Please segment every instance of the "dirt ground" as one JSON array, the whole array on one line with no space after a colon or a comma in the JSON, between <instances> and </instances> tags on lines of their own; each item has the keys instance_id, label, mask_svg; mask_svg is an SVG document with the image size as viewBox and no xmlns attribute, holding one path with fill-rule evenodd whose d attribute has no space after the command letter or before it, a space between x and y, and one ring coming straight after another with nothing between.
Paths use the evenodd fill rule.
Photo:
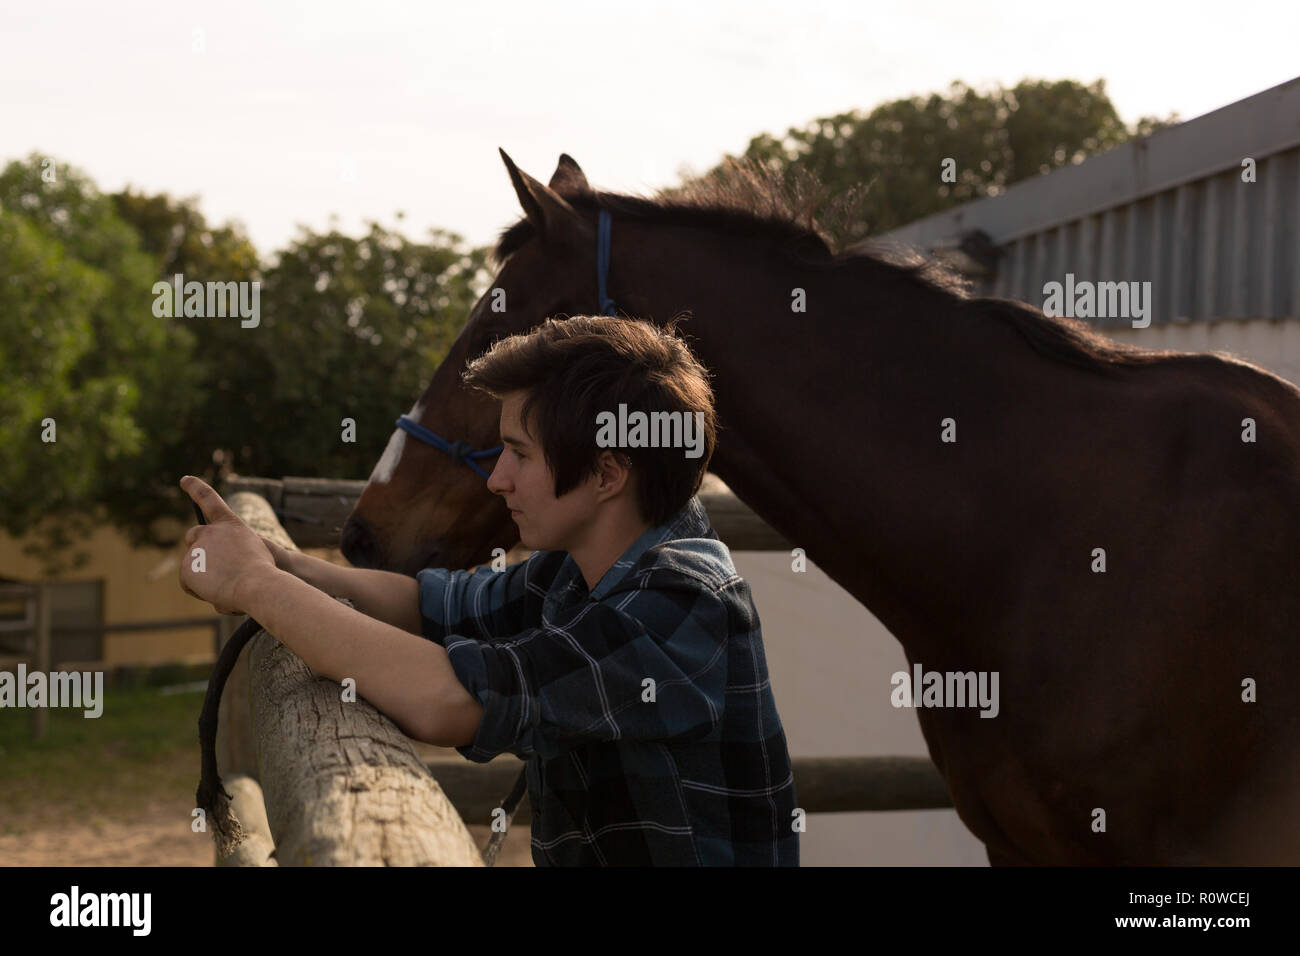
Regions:
<instances>
[{"instance_id":1,"label":"dirt ground","mask_svg":"<svg viewBox=\"0 0 1300 956\"><path fill-rule=\"evenodd\" d=\"M187 809L159 805L142 808L138 815L122 819L93 819L71 825L51 822L49 812L25 820L5 817L6 827L21 832L0 834L0 866L213 866L214 853L211 834L190 832L182 823L187 817ZM496 866L532 866L528 827L522 824L509 832ZM486 844L491 833L487 826L469 826L470 831L481 850Z\"/></svg>"}]
</instances>

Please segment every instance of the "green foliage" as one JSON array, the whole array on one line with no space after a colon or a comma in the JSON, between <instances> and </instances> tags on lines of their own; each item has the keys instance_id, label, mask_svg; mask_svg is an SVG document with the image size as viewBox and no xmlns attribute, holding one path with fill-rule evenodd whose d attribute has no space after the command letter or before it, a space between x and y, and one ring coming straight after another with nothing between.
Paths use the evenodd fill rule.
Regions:
<instances>
[{"instance_id":1,"label":"green foliage","mask_svg":"<svg viewBox=\"0 0 1300 956\"><path fill-rule=\"evenodd\" d=\"M236 225L213 227L208 225L197 207L195 198L177 200L164 194L151 196L128 189L111 197L119 216L134 227L138 234L142 248L155 258L155 274L164 278L180 273L203 279L214 277L237 281L257 276L259 265L256 249Z\"/></svg>"},{"instance_id":2,"label":"green foliage","mask_svg":"<svg viewBox=\"0 0 1300 956\"><path fill-rule=\"evenodd\" d=\"M1139 135L1145 135L1172 122L1143 117L1131 132L1125 128L1106 94L1104 79L1087 86L1074 81L1025 81L984 94L960 82L953 83L946 95L915 96L886 103L865 114L857 110L818 119L781 137L764 133L752 139L742 157L783 173L792 191L806 192L809 173L823 187L812 212L839 248L982 196L996 195L1017 181L1082 159ZM941 164L946 157L955 160L956 183L941 182ZM704 176L726 176L722 164Z\"/></svg>"},{"instance_id":3,"label":"green foliage","mask_svg":"<svg viewBox=\"0 0 1300 956\"><path fill-rule=\"evenodd\" d=\"M254 398L245 410L239 443L233 444L240 471L248 474L367 478L397 419L425 387L457 336L481 291L486 251L465 249L459 236L434 229L429 243L418 243L372 222L362 238L303 230L266 273L262 289L262 328L240 331L265 364L268 387L253 390L256 383L234 380ZM341 441L345 417L356 421L356 443Z\"/></svg>"},{"instance_id":4,"label":"green foliage","mask_svg":"<svg viewBox=\"0 0 1300 956\"><path fill-rule=\"evenodd\" d=\"M31 738L29 709L0 708L0 806L5 808L0 833L9 832L11 818L29 821L47 815L51 806L64 819L74 814L111 816L133 810L163 797L183 805L192 799L199 772L195 741L197 719L203 702L203 692L160 694L156 686L104 687L102 716L86 720L81 709L51 708L47 736L38 742Z\"/></svg>"},{"instance_id":5,"label":"green foliage","mask_svg":"<svg viewBox=\"0 0 1300 956\"><path fill-rule=\"evenodd\" d=\"M10 162L0 174L0 344L5 372L0 394L0 476L5 493L0 500L0 525L14 537L33 532L24 548L52 574L77 568L87 556L74 546L98 520L123 521L123 500L147 495L150 476L157 471L159 446L154 440L164 410L184 412L198 392L185 360L194 343L188 330L159 323L151 314L154 269L134 230L117 216L112 204L81 171L31 155L26 162ZM46 419L54 420L56 441L42 441ZM134 520L142 514L137 507L125 519Z\"/></svg>"},{"instance_id":6,"label":"green foliage","mask_svg":"<svg viewBox=\"0 0 1300 956\"><path fill-rule=\"evenodd\" d=\"M0 172L0 451L0 526L16 538L27 534L27 550L50 576L78 568L88 556L78 546L99 522L114 525L135 545L172 546L176 532L159 518L192 516L176 482L188 472L216 483L224 473L366 477L394 424L423 388L462 327L486 277L485 250L466 249L459 236L435 230L424 244L373 224L362 238L305 231L267 269L238 225L209 226L193 200L126 192L104 197L81 171L32 156ZM155 317L153 285L178 274L188 282L260 282L260 324L246 329L238 317ZM358 423L355 444L342 442L340 421L347 416ZM42 422L51 417L57 424L57 442L41 442Z\"/></svg>"}]
</instances>

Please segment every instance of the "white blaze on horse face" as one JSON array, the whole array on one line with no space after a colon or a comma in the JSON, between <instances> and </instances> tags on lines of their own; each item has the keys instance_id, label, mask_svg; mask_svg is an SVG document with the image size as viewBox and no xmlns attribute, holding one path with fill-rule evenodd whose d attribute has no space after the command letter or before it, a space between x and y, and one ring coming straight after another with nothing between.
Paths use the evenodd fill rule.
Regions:
<instances>
[{"instance_id":1,"label":"white blaze on horse face","mask_svg":"<svg viewBox=\"0 0 1300 956\"><path fill-rule=\"evenodd\" d=\"M408 435L402 428L395 428L383 453L373 470L369 480L369 484L385 484L391 481L392 477L401 458ZM408 417L418 422L422 414L422 401L418 400L408 414Z\"/></svg>"}]
</instances>

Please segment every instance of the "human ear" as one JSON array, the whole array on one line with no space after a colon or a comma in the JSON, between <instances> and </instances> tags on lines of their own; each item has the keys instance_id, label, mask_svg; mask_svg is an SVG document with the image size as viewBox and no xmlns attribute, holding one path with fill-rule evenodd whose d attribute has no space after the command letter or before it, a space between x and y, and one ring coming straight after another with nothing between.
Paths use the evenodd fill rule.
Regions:
<instances>
[{"instance_id":1,"label":"human ear","mask_svg":"<svg viewBox=\"0 0 1300 956\"><path fill-rule=\"evenodd\" d=\"M607 489L617 491L625 484L630 474L631 458L622 452L617 453L606 450L601 455L597 463L597 473L600 479L600 486L602 490Z\"/></svg>"}]
</instances>

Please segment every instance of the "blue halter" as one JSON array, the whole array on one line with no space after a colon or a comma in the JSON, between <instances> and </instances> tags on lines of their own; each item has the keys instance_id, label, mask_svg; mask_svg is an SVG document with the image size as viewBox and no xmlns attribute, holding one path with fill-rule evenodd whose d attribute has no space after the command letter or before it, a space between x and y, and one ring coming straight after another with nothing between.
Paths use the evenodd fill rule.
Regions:
<instances>
[{"instance_id":1,"label":"blue halter","mask_svg":"<svg viewBox=\"0 0 1300 956\"><path fill-rule=\"evenodd\" d=\"M504 449L504 443L491 449L476 451L467 442L460 440L448 441L406 415L402 415L395 421L397 426L414 437L448 454L454 459L467 465L486 480L490 475L477 464L476 460L496 456ZM597 271L598 301L603 315L612 316L616 314L614 301L607 296L607 280L610 263L610 244L612 221L608 211L600 208L598 225Z\"/></svg>"},{"instance_id":2,"label":"blue halter","mask_svg":"<svg viewBox=\"0 0 1300 956\"><path fill-rule=\"evenodd\" d=\"M454 459L467 465L486 480L490 475L476 463L475 459L491 457L500 453L505 445L500 445L492 449L476 451L468 443L461 440L449 442L406 415L402 415L396 421L397 426L413 436L447 453Z\"/></svg>"},{"instance_id":3,"label":"blue halter","mask_svg":"<svg viewBox=\"0 0 1300 956\"><path fill-rule=\"evenodd\" d=\"M607 296L606 287L610 261L610 255L611 217L608 211L603 208L599 210L597 262L598 300L603 315L612 316L616 314L614 301Z\"/></svg>"}]
</instances>

